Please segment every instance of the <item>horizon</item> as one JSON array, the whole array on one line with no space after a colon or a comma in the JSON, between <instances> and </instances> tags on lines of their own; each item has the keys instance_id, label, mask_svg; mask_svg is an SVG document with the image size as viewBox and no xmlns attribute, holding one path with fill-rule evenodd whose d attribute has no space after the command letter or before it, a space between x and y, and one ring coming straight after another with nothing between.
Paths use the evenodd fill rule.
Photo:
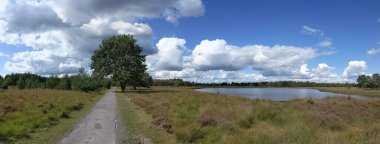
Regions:
<instances>
[{"instance_id":1,"label":"horizon","mask_svg":"<svg viewBox=\"0 0 380 144\"><path fill-rule=\"evenodd\" d=\"M136 2L117 0L107 1L106 5L101 0L91 1L58 1L38 0L18 1L0 0L0 68L0 74L4 75L12 73L32 73L40 75L59 75L76 73L80 67L84 67L89 71L90 56L94 50L99 48L99 44L104 39L116 34L129 34L134 35L147 57L146 63L148 68L148 73L155 79L171 79L178 78L187 81L214 83L277 81L305 81L325 83L336 83L355 82L357 76L363 74L370 75L380 72L380 11L379 7L380 1L310 1L303 1L299 0L290 2L280 1L244 1L234 2L226 0L220 1L190 0L167 1L163 0L157 5L146 0Z\"/></svg>"}]
</instances>

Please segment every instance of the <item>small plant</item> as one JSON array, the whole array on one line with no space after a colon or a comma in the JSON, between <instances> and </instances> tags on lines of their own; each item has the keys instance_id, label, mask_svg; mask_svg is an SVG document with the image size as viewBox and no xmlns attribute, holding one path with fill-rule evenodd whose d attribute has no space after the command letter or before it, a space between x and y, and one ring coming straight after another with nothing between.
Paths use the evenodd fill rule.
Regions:
<instances>
[{"instance_id":1,"label":"small plant","mask_svg":"<svg viewBox=\"0 0 380 144\"><path fill-rule=\"evenodd\" d=\"M202 127L207 126L215 126L217 123L215 119L213 117L209 116L205 115L207 116L202 116L199 121L200 122Z\"/></svg>"},{"instance_id":2,"label":"small plant","mask_svg":"<svg viewBox=\"0 0 380 144\"><path fill-rule=\"evenodd\" d=\"M62 112L60 117L63 118L70 118L69 113L65 111Z\"/></svg>"},{"instance_id":3,"label":"small plant","mask_svg":"<svg viewBox=\"0 0 380 144\"><path fill-rule=\"evenodd\" d=\"M314 102L310 97L307 101L307 104L309 104L313 105L314 103Z\"/></svg>"},{"instance_id":4,"label":"small plant","mask_svg":"<svg viewBox=\"0 0 380 144\"><path fill-rule=\"evenodd\" d=\"M238 121L238 125L242 128L250 128L254 121L254 118L252 116L248 116Z\"/></svg>"}]
</instances>

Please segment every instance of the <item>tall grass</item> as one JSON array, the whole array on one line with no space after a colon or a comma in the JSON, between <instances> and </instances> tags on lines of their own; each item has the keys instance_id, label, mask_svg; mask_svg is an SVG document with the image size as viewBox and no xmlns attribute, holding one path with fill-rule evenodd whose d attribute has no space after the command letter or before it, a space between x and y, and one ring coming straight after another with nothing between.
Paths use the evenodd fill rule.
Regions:
<instances>
[{"instance_id":1,"label":"tall grass","mask_svg":"<svg viewBox=\"0 0 380 144\"><path fill-rule=\"evenodd\" d=\"M36 89L26 90L10 89L0 92L0 142L10 142L29 137L31 133L40 128L44 128L53 126L59 123L61 119L65 119L70 118L70 114L74 111L78 111L88 104L95 100L95 98L99 97L99 93L87 93L72 91L58 90Z\"/></svg>"},{"instance_id":2,"label":"tall grass","mask_svg":"<svg viewBox=\"0 0 380 144\"><path fill-rule=\"evenodd\" d=\"M362 143L378 143L380 140L380 101L375 101L351 99L337 97L318 100L314 99L299 99L286 102L275 102L260 100L252 100L239 97L197 92L190 89L182 88L156 87L153 91L137 92L130 92L125 95L136 105L144 109L144 111L152 116L152 122L158 127L167 132L168 135L175 135L175 140L179 143L251 143L296 144L313 143L317 144Z\"/></svg>"}]
</instances>

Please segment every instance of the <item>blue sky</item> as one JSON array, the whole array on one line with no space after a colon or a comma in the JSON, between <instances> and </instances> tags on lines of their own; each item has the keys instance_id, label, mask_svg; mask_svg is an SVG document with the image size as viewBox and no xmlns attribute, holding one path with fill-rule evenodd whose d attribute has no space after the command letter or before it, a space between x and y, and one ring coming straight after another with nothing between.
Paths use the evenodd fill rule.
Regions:
<instances>
[{"instance_id":1,"label":"blue sky","mask_svg":"<svg viewBox=\"0 0 380 144\"><path fill-rule=\"evenodd\" d=\"M113 0L104 5L100 0L77 2L73 0L52 2L46 1L18 1L0 0L6 6L0 7L0 53L0 73L5 74L15 72L30 72L44 75L55 74L74 73L81 65L88 68L89 58L92 51L97 48L100 40L114 34L133 34L144 48L144 52L147 56L148 71L154 78L182 78L186 80L205 82L212 82L293 80L325 82L338 82L353 81L357 75L380 72L380 1L375 0L369 1L339 0L329 1L297 0L289 1L259 0L245 0L235 1L223 0L217 1L203 0L164 0L155 4L148 0L144 0L137 2L124 2L120 0ZM25 16L19 16L26 11L32 13ZM35 12L39 10L46 12ZM31 23L26 25L21 23Z\"/></svg>"}]
</instances>

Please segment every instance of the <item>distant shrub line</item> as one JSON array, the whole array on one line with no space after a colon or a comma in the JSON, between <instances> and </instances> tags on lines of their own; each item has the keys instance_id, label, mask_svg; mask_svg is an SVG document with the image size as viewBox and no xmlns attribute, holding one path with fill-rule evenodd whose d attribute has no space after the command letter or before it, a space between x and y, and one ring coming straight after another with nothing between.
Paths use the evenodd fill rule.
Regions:
<instances>
[{"instance_id":1,"label":"distant shrub line","mask_svg":"<svg viewBox=\"0 0 380 144\"><path fill-rule=\"evenodd\" d=\"M7 89L10 87L16 87L19 89L47 88L49 89L72 90L89 92L90 91L95 91L102 88L111 88L111 80L106 78L101 78L93 76L87 74L83 68L81 68L78 74L70 76L66 75L62 77L54 76L44 77L36 74L26 73L13 73L5 76L4 78L0 75L0 89Z\"/></svg>"},{"instance_id":2,"label":"distant shrub line","mask_svg":"<svg viewBox=\"0 0 380 144\"><path fill-rule=\"evenodd\" d=\"M217 83L201 83L185 81L181 79L168 79L162 80L164 79L156 80L158 79L154 80L152 85L155 86L184 86L205 87L351 87L356 85L357 84L349 83L323 83L311 82L305 81L307 82L295 81L284 81L264 82L244 82L238 83L240 82L235 82L227 83L229 82Z\"/></svg>"}]
</instances>

